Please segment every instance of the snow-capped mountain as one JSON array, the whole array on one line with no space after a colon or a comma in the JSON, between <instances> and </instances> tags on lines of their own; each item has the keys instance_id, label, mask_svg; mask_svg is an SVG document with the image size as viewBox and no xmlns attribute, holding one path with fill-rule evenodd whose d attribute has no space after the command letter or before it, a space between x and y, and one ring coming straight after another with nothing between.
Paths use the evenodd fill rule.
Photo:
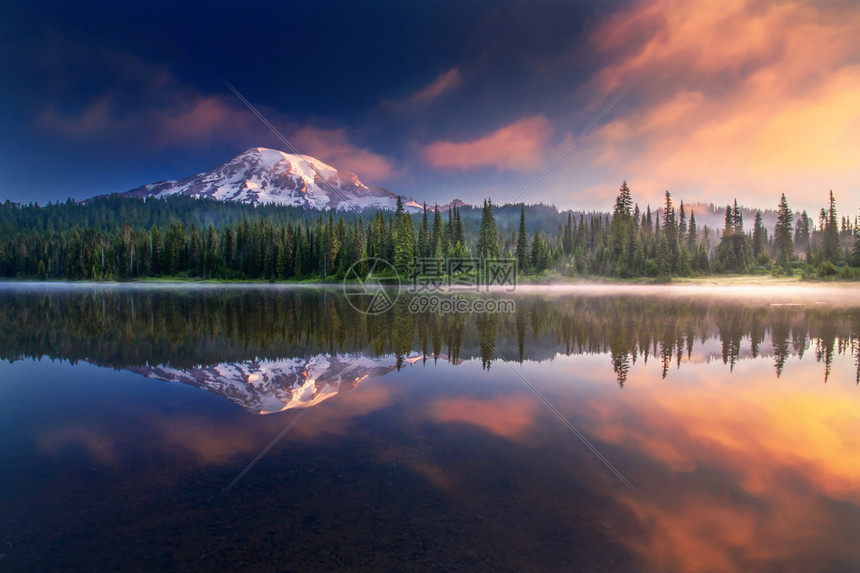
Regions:
<instances>
[{"instance_id":1,"label":"snow-capped mountain","mask_svg":"<svg viewBox=\"0 0 860 573\"><path fill-rule=\"evenodd\" d=\"M205 172L175 181L166 181L145 185L122 194L135 197L163 197L177 194L254 204L270 203L320 209L348 210L377 209L396 209L397 195L384 189L365 185L354 173L337 169L310 156L301 156L267 148L257 147L248 150L222 165ZM404 207L411 211L417 211L422 208L417 202L403 198Z\"/></svg>"},{"instance_id":2,"label":"snow-capped mountain","mask_svg":"<svg viewBox=\"0 0 860 573\"><path fill-rule=\"evenodd\" d=\"M164 366L131 367L127 369L149 378L187 384L226 398L245 409L256 413L265 414L314 405L343 391L353 390L363 380L384 375L396 369L398 359L392 355L375 357L347 354L322 354L312 356L280 360L260 360L218 364L182 369ZM413 353L403 359L401 366L412 364L422 358L421 354Z\"/></svg>"}]
</instances>

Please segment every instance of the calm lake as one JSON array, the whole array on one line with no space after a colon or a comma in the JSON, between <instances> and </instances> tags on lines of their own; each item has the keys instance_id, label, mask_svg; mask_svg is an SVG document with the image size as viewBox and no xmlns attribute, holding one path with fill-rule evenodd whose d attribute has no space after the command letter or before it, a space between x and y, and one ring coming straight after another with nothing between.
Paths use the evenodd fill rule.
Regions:
<instances>
[{"instance_id":1,"label":"calm lake","mask_svg":"<svg viewBox=\"0 0 860 573\"><path fill-rule=\"evenodd\" d=\"M4 285L0 294L0 569L21 571L202 570L245 568L252 570L739 571L855 571L860 569L860 298L855 291L802 289L747 296L748 292L686 289L539 288L493 297L514 299L515 311L489 314L411 312L405 295L387 313L359 313L339 288L121 285Z\"/></svg>"}]
</instances>

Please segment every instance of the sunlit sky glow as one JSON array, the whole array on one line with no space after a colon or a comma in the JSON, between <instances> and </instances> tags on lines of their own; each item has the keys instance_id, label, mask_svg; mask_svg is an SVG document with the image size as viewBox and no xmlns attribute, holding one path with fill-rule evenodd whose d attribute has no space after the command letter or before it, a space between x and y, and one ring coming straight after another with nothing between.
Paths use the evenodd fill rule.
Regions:
<instances>
[{"instance_id":1,"label":"sunlit sky glow","mask_svg":"<svg viewBox=\"0 0 860 573\"><path fill-rule=\"evenodd\" d=\"M860 202L860 6L855 2L691 2L665 0L618 2L413 2L210 3L179 7L172 3L3 6L0 10L0 99L0 200L45 201L123 191L145 183L200 173L253 146L284 147L222 83L227 78L302 152L358 174L363 181L430 203L460 197L472 203L490 195L497 203L511 200L627 86L634 86L522 199L578 209L609 209L622 180L627 180L638 203L657 204L666 188L678 199L723 205L737 197L745 205L773 209L784 191L792 207L817 212L833 188L842 214L855 215Z\"/></svg>"}]
</instances>

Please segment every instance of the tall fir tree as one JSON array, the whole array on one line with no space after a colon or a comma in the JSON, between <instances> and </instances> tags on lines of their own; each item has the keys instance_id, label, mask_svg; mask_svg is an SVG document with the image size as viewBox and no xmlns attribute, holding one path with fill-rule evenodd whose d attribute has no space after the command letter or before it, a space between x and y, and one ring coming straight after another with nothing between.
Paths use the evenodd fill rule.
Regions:
<instances>
[{"instance_id":1,"label":"tall fir tree","mask_svg":"<svg viewBox=\"0 0 860 573\"><path fill-rule=\"evenodd\" d=\"M434 215L431 236L431 243L432 251L429 256L438 257L443 257L442 242L443 232L442 221L442 217L439 211L438 205L434 205Z\"/></svg>"},{"instance_id":2,"label":"tall fir tree","mask_svg":"<svg viewBox=\"0 0 860 573\"><path fill-rule=\"evenodd\" d=\"M835 197L831 189L829 196L829 203L828 208L825 214L826 218L823 227L824 232L823 243L823 254L824 260L834 263L840 262L842 258L842 251L839 239L838 220Z\"/></svg>"},{"instance_id":3,"label":"tall fir tree","mask_svg":"<svg viewBox=\"0 0 860 573\"><path fill-rule=\"evenodd\" d=\"M563 252L565 256L569 256L572 254L573 244L573 239L572 216L570 212L568 212L567 222L564 228L563 234L562 245Z\"/></svg>"},{"instance_id":4,"label":"tall fir tree","mask_svg":"<svg viewBox=\"0 0 860 573\"><path fill-rule=\"evenodd\" d=\"M454 244L460 244L463 249L467 248L466 247L465 242L465 238L464 229L462 223L460 209L459 207L454 207L454 219L453 240Z\"/></svg>"},{"instance_id":5,"label":"tall fir tree","mask_svg":"<svg viewBox=\"0 0 860 573\"><path fill-rule=\"evenodd\" d=\"M851 256L850 261L851 266L860 267L860 232L855 232L855 238L854 242Z\"/></svg>"},{"instance_id":6,"label":"tall fir tree","mask_svg":"<svg viewBox=\"0 0 860 573\"><path fill-rule=\"evenodd\" d=\"M409 214L405 212L400 198L398 195L395 217L394 244L394 259L393 264L398 273L403 277L407 275L411 267L414 254L414 227L412 218Z\"/></svg>"},{"instance_id":7,"label":"tall fir tree","mask_svg":"<svg viewBox=\"0 0 860 573\"><path fill-rule=\"evenodd\" d=\"M431 256L432 252L430 241L430 232L427 207L424 202L421 222L419 230L417 248L416 250L419 257L426 258Z\"/></svg>"},{"instance_id":8,"label":"tall fir tree","mask_svg":"<svg viewBox=\"0 0 860 573\"><path fill-rule=\"evenodd\" d=\"M752 243L753 255L758 259L762 257L765 253L766 242L765 231L763 223L762 216L760 211L756 211L753 229Z\"/></svg>"},{"instance_id":9,"label":"tall fir tree","mask_svg":"<svg viewBox=\"0 0 860 573\"><path fill-rule=\"evenodd\" d=\"M698 235L698 231L693 210L691 210L690 219L687 237L687 246L692 254L695 250L697 245Z\"/></svg>"},{"instance_id":10,"label":"tall fir tree","mask_svg":"<svg viewBox=\"0 0 860 573\"><path fill-rule=\"evenodd\" d=\"M725 224L720 244L717 250L717 259L721 270L729 272L745 272L750 262L749 258L753 255L747 238L743 232L743 221L741 212L735 199L734 204L726 207Z\"/></svg>"},{"instance_id":11,"label":"tall fir tree","mask_svg":"<svg viewBox=\"0 0 860 573\"><path fill-rule=\"evenodd\" d=\"M682 199L679 208L678 231L678 240L679 244L684 242L685 237L686 239L688 225L686 216L685 207Z\"/></svg>"},{"instance_id":12,"label":"tall fir tree","mask_svg":"<svg viewBox=\"0 0 860 573\"><path fill-rule=\"evenodd\" d=\"M478 256L487 259L498 258L499 254L498 235L495 217L493 211L492 201L484 200L477 244Z\"/></svg>"},{"instance_id":13,"label":"tall fir tree","mask_svg":"<svg viewBox=\"0 0 860 573\"><path fill-rule=\"evenodd\" d=\"M809 245L811 220L805 209L798 219L797 224L795 229L794 240L795 245L798 250L806 251Z\"/></svg>"},{"instance_id":14,"label":"tall fir tree","mask_svg":"<svg viewBox=\"0 0 860 573\"><path fill-rule=\"evenodd\" d=\"M665 194L664 218L663 233L666 239L668 254L668 266L670 271L674 268L678 251L678 231L676 215L671 198L670 192L666 189Z\"/></svg>"},{"instance_id":15,"label":"tall fir tree","mask_svg":"<svg viewBox=\"0 0 860 573\"><path fill-rule=\"evenodd\" d=\"M793 214L789 207L785 194L782 194L778 207L777 214L777 221L774 230L774 253L776 263L782 267L787 268L789 265L794 254L794 245L792 239L792 228Z\"/></svg>"},{"instance_id":16,"label":"tall fir tree","mask_svg":"<svg viewBox=\"0 0 860 573\"><path fill-rule=\"evenodd\" d=\"M613 218L621 217L623 218L627 218L631 216L631 211L633 204L631 193L626 181L623 181L622 185L619 190L613 212Z\"/></svg>"},{"instance_id":17,"label":"tall fir tree","mask_svg":"<svg viewBox=\"0 0 860 573\"><path fill-rule=\"evenodd\" d=\"M516 256L518 263L520 273L525 273L529 266L529 254L528 237L526 229L526 225L524 209L524 205L521 204L521 211L516 246Z\"/></svg>"},{"instance_id":18,"label":"tall fir tree","mask_svg":"<svg viewBox=\"0 0 860 573\"><path fill-rule=\"evenodd\" d=\"M546 269L548 265L548 254L546 245L540 233L536 230L531 244L530 261L531 268L537 273L539 273Z\"/></svg>"},{"instance_id":19,"label":"tall fir tree","mask_svg":"<svg viewBox=\"0 0 860 573\"><path fill-rule=\"evenodd\" d=\"M739 208L737 202L735 198L732 210L732 221L733 227L735 234L743 234L743 217L742 212Z\"/></svg>"},{"instance_id":20,"label":"tall fir tree","mask_svg":"<svg viewBox=\"0 0 860 573\"><path fill-rule=\"evenodd\" d=\"M617 196L610 225L611 251L612 264L614 264L614 275L622 277L630 276L632 261L634 240L633 236L634 230L632 207L633 203L630 190L626 182L624 180Z\"/></svg>"}]
</instances>

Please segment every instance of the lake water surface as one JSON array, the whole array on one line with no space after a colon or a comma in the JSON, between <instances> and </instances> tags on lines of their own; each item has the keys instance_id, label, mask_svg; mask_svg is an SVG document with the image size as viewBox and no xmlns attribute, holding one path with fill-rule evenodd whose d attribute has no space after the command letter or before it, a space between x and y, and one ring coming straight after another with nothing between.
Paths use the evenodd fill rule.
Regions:
<instances>
[{"instance_id":1,"label":"lake water surface","mask_svg":"<svg viewBox=\"0 0 860 573\"><path fill-rule=\"evenodd\" d=\"M252 570L745 571L856 571L860 566L860 298L855 291L787 291L751 296L740 290L535 289L513 295L515 313L475 314L412 313L404 296L389 312L371 316L355 311L340 290L296 287L24 285L5 284L0 293L0 570L66 571L247 568Z\"/></svg>"}]
</instances>

